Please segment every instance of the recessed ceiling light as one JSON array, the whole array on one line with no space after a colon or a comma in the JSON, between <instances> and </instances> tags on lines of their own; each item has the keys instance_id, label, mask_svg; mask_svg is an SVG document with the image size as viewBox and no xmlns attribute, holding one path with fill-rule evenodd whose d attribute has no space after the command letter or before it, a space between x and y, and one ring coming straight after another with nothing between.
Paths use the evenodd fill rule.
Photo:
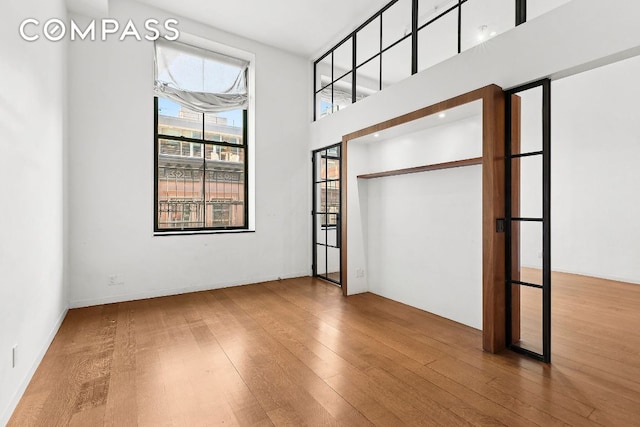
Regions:
<instances>
[{"instance_id":1,"label":"recessed ceiling light","mask_svg":"<svg viewBox=\"0 0 640 427\"><path fill-rule=\"evenodd\" d=\"M477 41L482 41L486 39L487 33L487 25L481 25L478 29Z\"/></svg>"},{"instance_id":2,"label":"recessed ceiling light","mask_svg":"<svg viewBox=\"0 0 640 427\"><path fill-rule=\"evenodd\" d=\"M437 116L441 119L446 117L446 113L441 113Z\"/></svg>"},{"instance_id":3,"label":"recessed ceiling light","mask_svg":"<svg viewBox=\"0 0 640 427\"><path fill-rule=\"evenodd\" d=\"M375 133L373 136L376 138L378 138L380 136L379 133Z\"/></svg>"},{"instance_id":4,"label":"recessed ceiling light","mask_svg":"<svg viewBox=\"0 0 640 427\"><path fill-rule=\"evenodd\" d=\"M497 32L496 31L492 31L490 34L490 37L493 37L497 35Z\"/></svg>"}]
</instances>

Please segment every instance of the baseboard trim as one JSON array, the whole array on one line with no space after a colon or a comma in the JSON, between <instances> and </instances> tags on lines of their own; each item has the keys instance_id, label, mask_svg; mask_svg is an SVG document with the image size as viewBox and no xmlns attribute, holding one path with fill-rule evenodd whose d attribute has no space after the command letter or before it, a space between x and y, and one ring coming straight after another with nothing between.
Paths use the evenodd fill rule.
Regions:
<instances>
[{"instance_id":1,"label":"baseboard trim","mask_svg":"<svg viewBox=\"0 0 640 427\"><path fill-rule=\"evenodd\" d=\"M636 285L640 285L640 281L636 279L632 279L619 276L604 275L598 274L597 275L592 273L575 271L570 271L559 269L554 268L552 271L560 273L570 274L589 277L625 283Z\"/></svg>"},{"instance_id":2,"label":"baseboard trim","mask_svg":"<svg viewBox=\"0 0 640 427\"><path fill-rule=\"evenodd\" d=\"M559 269L557 268L552 268L552 272L582 276L619 282L627 283L635 285L640 285L640 281L637 279L632 279L619 276L596 274L593 273L580 271ZM542 268L538 266L533 267L522 265L521 268L527 268L540 270Z\"/></svg>"},{"instance_id":3,"label":"baseboard trim","mask_svg":"<svg viewBox=\"0 0 640 427\"><path fill-rule=\"evenodd\" d=\"M251 284L255 284L283 279L287 279L301 277L308 277L310 272L301 272L278 276L271 276L239 281L227 282L216 285L191 286L187 287L170 289L163 289L105 297L71 301L69 305L71 309L76 308L81 308L99 305L116 303L177 295L226 288Z\"/></svg>"},{"instance_id":4,"label":"baseboard trim","mask_svg":"<svg viewBox=\"0 0 640 427\"><path fill-rule=\"evenodd\" d=\"M32 378L43 359L47 351L60 328L68 312L69 308L65 308L59 317L47 338L30 369L29 369L19 387L14 394L7 408L0 418L0 425L7 425L11 417L30 382Z\"/></svg>"}]
</instances>

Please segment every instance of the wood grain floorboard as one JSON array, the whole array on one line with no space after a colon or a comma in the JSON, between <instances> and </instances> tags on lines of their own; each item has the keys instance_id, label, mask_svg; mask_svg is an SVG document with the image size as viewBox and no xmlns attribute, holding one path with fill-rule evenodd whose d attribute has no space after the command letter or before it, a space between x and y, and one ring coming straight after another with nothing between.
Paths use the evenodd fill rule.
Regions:
<instances>
[{"instance_id":1,"label":"wood grain floorboard","mask_svg":"<svg viewBox=\"0 0 640 427\"><path fill-rule=\"evenodd\" d=\"M483 426L632 426L640 424L640 286L562 273L553 273L553 364L545 365L511 352L495 355L482 352L481 331L369 293L345 298L337 286L309 277L160 298L70 310L11 419L9 426L198 426L221 425L256 426L289 425L398 426L402 425ZM523 336L537 340L540 326L538 296L522 293ZM540 272L523 269L523 280L536 277Z\"/></svg>"}]
</instances>

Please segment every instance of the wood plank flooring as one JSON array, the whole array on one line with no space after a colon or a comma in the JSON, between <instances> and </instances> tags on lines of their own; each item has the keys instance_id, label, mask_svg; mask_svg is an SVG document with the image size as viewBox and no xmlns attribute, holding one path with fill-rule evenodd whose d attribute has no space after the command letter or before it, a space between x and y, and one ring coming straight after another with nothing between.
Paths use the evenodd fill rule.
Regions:
<instances>
[{"instance_id":1,"label":"wood plank flooring","mask_svg":"<svg viewBox=\"0 0 640 427\"><path fill-rule=\"evenodd\" d=\"M553 363L549 366L509 352L497 356L482 352L482 337L479 331L369 293L345 298L338 287L309 277L161 298L71 310L12 417L9 426L72 426L339 425L398 425L615 426L640 426L640 286L554 273L553 316ZM534 298L523 296L523 331L535 331L535 309L528 305Z\"/></svg>"}]
</instances>

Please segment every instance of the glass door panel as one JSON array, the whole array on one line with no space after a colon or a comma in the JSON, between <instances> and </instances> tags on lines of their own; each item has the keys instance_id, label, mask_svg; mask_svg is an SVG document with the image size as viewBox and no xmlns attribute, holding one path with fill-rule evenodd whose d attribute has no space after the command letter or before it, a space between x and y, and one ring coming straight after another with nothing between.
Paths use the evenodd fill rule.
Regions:
<instances>
[{"instance_id":1,"label":"glass door panel","mask_svg":"<svg viewBox=\"0 0 640 427\"><path fill-rule=\"evenodd\" d=\"M507 328L506 333L508 345L511 349L547 363L551 362L551 270L550 179L551 115L550 111L551 87L549 78L506 91L506 162L505 166L506 188L505 218L506 240L506 302Z\"/></svg>"},{"instance_id":2,"label":"glass door panel","mask_svg":"<svg viewBox=\"0 0 640 427\"><path fill-rule=\"evenodd\" d=\"M338 285L341 283L341 200L341 156L340 143L329 147L314 151L312 156L313 168L313 275L322 278Z\"/></svg>"}]
</instances>

